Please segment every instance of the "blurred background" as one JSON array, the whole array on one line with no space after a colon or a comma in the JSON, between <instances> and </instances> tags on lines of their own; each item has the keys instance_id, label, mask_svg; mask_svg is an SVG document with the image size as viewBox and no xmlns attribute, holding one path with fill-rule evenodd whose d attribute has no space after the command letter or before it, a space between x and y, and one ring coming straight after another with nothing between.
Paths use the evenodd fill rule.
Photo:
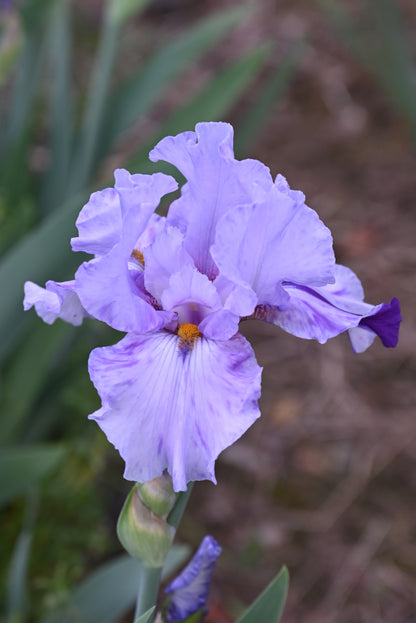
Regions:
<instances>
[{"instance_id":1,"label":"blurred background","mask_svg":"<svg viewBox=\"0 0 416 623\"><path fill-rule=\"evenodd\" d=\"M231 0L21 0L0 1L0 354L1 358L0 491L2 534L0 542L0 591L7 623L64 621L59 612L88 577L121 554L114 526L130 485L122 480L123 464L96 425L85 417L100 405L87 373L87 355L94 346L115 343L120 335L88 320L78 329L59 322L50 327L22 309L24 280L69 279L82 258L69 250L75 219L90 192L112 184L112 170L120 165L141 173L156 170L147 160L148 150L163 136L194 128L197 121L222 119L234 123L237 156L258 158L306 194L307 200L332 231L338 261L352 267L364 284L368 303L400 298L404 319L398 348L389 351L376 342L366 354L354 355L344 334L324 345L297 339L266 323L246 322L241 329L253 344L263 372L262 418L217 461L218 485L197 483L177 539L196 547L204 534L211 533L224 548L213 579L209 623L232 622L286 562L292 581L283 623L409 623L416 620L416 514L415 331L416 62L415 58L416 6L412 0L258 0L251 5ZM112 621L123 621L119 609Z\"/></svg>"}]
</instances>

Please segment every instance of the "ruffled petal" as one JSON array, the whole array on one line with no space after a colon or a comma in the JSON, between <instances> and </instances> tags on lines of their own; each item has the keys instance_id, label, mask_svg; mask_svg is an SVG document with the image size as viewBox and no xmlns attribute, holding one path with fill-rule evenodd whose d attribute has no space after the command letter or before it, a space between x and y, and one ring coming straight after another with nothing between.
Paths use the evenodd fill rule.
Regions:
<instances>
[{"instance_id":1,"label":"ruffled petal","mask_svg":"<svg viewBox=\"0 0 416 623\"><path fill-rule=\"evenodd\" d=\"M81 210L76 222L76 225L79 233L78 237L71 238L72 251L81 251L98 256L106 255L120 239L122 224L120 202L119 196L117 192L114 188L107 188L103 190L92 194L88 202Z\"/></svg>"},{"instance_id":2,"label":"ruffled petal","mask_svg":"<svg viewBox=\"0 0 416 623\"><path fill-rule=\"evenodd\" d=\"M379 336L385 346L393 346L397 344L399 327L401 319L399 303L395 298L389 304L371 305L364 302L362 286L355 274L347 267L336 265L335 270L336 282L323 287L311 288L288 283L283 286L290 297L290 304L284 309L279 309L273 306L259 306L254 313L256 317L273 323L296 336L308 339L316 339L322 343L348 329L353 347L356 352L363 352L372 342L375 336Z\"/></svg>"},{"instance_id":3,"label":"ruffled petal","mask_svg":"<svg viewBox=\"0 0 416 623\"><path fill-rule=\"evenodd\" d=\"M237 161L233 156L233 128L227 123L201 123L196 126L196 132L187 132L174 137L166 137L149 153L152 161L165 160L175 165L187 178L187 182L182 188L182 196L169 207L168 222L186 232L185 247L194 260L197 268L213 280L218 272L209 251L214 239L217 220L233 206L251 202L257 193L262 193L262 189L272 185L269 169L262 164L253 160Z\"/></svg>"},{"instance_id":4,"label":"ruffled petal","mask_svg":"<svg viewBox=\"0 0 416 623\"><path fill-rule=\"evenodd\" d=\"M213 258L222 276L234 283L235 291L231 291L237 303L239 296L245 305L248 287L256 294L258 304L267 304L282 307L287 303L288 296L281 284L285 281L293 281L298 284L313 286L321 286L334 280L333 274L335 261L332 246L332 238L330 233L314 211L307 207L299 197L283 192L275 185L262 203L236 207L228 212L218 223L216 233L215 242L211 250Z\"/></svg>"},{"instance_id":5,"label":"ruffled petal","mask_svg":"<svg viewBox=\"0 0 416 623\"><path fill-rule=\"evenodd\" d=\"M176 187L176 182L171 178L162 174L146 175L130 175L127 171L119 170L115 172L116 182L116 189L119 194L122 214L122 229L119 241L108 254L83 263L76 273L76 288L83 305L91 315L118 330L144 332L155 330L165 326L166 314L156 310L146 299L145 293L141 291L133 271L129 271L129 260L136 243L146 229L150 219L162 196Z\"/></svg>"},{"instance_id":6,"label":"ruffled petal","mask_svg":"<svg viewBox=\"0 0 416 623\"><path fill-rule=\"evenodd\" d=\"M239 438L260 415L257 403L260 393L261 368L257 364L250 344L240 334L223 343L199 338L192 349L185 351L179 349L179 336L162 331L146 335L129 334L116 345L96 349L90 354L89 365L90 376L102 400L102 408L91 415L119 451L126 463L125 479L144 482L162 474L165 469L172 475L174 490L185 490L189 481L209 479L215 482L214 463L219 453Z\"/></svg>"},{"instance_id":7,"label":"ruffled petal","mask_svg":"<svg viewBox=\"0 0 416 623\"><path fill-rule=\"evenodd\" d=\"M206 604L209 592L212 576L217 559L221 553L222 549L211 535L206 535L202 541L196 553L184 570L173 581L165 590L169 597L164 613L166 623L175 623L183 621L194 613L199 611L204 615L207 609Z\"/></svg>"},{"instance_id":8,"label":"ruffled petal","mask_svg":"<svg viewBox=\"0 0 416 623\"><path fill-rule=\"evenodd\" d=\"M52 324L58 317L75 326L80 325L84 317L89 315L83 307L74 288L75 286L75 281L57 282L49 280L45 285L45 289L30 281L27 281L24 286L25 297L24 298L24 309L25 311L34 306L37 314L42 320L48 324Z\"/></svg>"}]
</instances>

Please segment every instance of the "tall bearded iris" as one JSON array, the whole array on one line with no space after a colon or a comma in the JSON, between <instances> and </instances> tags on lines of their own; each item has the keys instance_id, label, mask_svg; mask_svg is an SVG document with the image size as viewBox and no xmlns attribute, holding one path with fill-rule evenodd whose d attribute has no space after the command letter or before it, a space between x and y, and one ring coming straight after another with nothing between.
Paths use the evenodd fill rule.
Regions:
<instances>
[{"instance_id":1,"label":"tall bearded iris","mask_svg":"<svg viewBox=\"0 0 416 623\"><path fill-rule=\"evenodd\" d=\"M363 352L378 335L385 346L396 346L401 315L397 299L375 306L365 303L360 281L349 269L335 264L331 235L316 213L305 205L303 193L291 190L282 175L273 180L267 167L255 160L238 161L233 157L233 127L224 123L199 123L194 131L162 139L149 155L152 161L164 160L176 166L186 179L179 198L172 202L166 219L154 213L162 197L178 188L174 179L163 174L131 175L123 169L115 172L115 186L93 194L77 219L78 237L72 240L72 249L92 254L94 258L80 265L73 281L58 283L49 281L44 289L28 281L25 286L25 310L33 306L45 322L51 323L58 317L78 325L84 316L94 317L127 334L117 345L93 349L89 361L89 374L102 400L102 407L92 415L126 462L125 478L145 482L169 470L176 491L185 489L189 480L214 479L214 463L219 453L240 437L259 416L258 404L261 373L250 344L238 331L239 319L251 316L277 325L296 336L324 341L348 329L354 351Z\"/></svg>"}]
</instances>

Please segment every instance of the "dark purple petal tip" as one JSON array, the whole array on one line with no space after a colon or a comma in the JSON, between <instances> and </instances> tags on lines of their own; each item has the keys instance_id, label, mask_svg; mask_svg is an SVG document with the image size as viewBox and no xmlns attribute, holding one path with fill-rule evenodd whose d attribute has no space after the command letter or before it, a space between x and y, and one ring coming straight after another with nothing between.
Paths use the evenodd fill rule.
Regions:
<instances>
[{"instance_id":1,"label":"dark purple petal tip","mask_svg":"<svg viewBox=\"0 0 416 623\"><path fill-rule=\"evenodd\" d=\"M371 329L381 340L384 346L391 348L396 346L398 342L399 329L402 319L399 302L398 298L394 298L388 303L383 303L379 311L372 315L365 317L360 321L359 325Z\"/></svg>"}]
</instances>

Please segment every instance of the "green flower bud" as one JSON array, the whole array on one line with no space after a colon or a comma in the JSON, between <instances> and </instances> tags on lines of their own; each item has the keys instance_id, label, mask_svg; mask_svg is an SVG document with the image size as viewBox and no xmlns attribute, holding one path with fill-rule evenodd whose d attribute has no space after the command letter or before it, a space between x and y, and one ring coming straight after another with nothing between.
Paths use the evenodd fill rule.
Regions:
<instances>
[{"instance_id":1,"label":"green flower bud","mask_svg":"<svg viewBox=\"0 0 416 623\"><path fill-rule=\"evenodd\" d=\"M147 507L140 497L139 488L136 483L128 496L120 514L117 526L117 532L120 542L131 556L138 559L147 567L162 567L172 542L175 531L164 519L158 516Z\"/></svg>"},{"instance_id":2,"label":"green flower bud","mask_svg":"<svg viewBox=\"0 0 416 623\"><path fill-rule=\"evenodd\" d=\"M145 483L138 483L138 489L142 500L157 516L166 518L173 507L177 497L173 489L172 479L167 473L150 481Z\"/></svg>"}]
</instances>

